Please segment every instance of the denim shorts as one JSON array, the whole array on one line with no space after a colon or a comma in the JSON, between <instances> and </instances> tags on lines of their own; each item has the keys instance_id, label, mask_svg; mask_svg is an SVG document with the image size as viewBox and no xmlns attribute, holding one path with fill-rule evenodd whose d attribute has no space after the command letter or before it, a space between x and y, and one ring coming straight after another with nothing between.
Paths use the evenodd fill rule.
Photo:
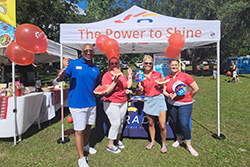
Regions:
<instances>
[{"instance_id":1,"label":"denim shorts","mask_svg":"<svg viewBox=\"0 0 250 167\"><path fill-rule=\"evenodd\" d=\"M148 97L146 96L144 100L145 100L144 104L144 108L143 109L146 114L154 116L159 116L159 113L162 111L166 111L167 109L167 108L164 95L162 93L158 95L153 97Z\"/></svg>"}]
</instances>

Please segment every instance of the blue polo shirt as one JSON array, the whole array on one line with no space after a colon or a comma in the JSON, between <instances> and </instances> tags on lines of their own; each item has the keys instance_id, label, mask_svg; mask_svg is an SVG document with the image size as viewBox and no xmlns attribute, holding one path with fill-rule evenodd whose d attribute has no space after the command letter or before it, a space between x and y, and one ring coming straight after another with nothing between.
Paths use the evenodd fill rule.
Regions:
<instances>
[{"instance_id":1,"label":"blue polo shirt","mask_svg":"<svg viewBox=\"0 0 250 167\"><path fill-rule=\"evenodd\" d=\"M100 84L101 80L99 68L94 64L92 63L88 65L86 61L82 58L78 59L69 61L69 65L67 68L65 72L65 81L68 77L70 81L70 88L68 96L68 106L72 108L83 108L96 106L96 103L95 98L93 92L96 86Z\"/></svg>"}]
</instances>

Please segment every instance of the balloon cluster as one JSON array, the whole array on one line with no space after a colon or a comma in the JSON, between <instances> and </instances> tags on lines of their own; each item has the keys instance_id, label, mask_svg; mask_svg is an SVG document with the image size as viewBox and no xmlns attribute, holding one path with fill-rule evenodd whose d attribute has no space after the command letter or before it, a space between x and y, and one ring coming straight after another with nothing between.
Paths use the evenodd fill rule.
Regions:
<instances>
[{"instance_id":1,"label":"balloon cluster","mask_svg":"<svg viewBox=\"0 0 250 167\"><path fill-rule=\"evenodd\" d=\"M184 46L185 42L184 36L179 33L173 33L169 38L168 43L169 41L169 45L170 46L166 47L165 52L166 57L168 57L170 59L177 57L178 57L181 51L180 49Z\"/></svg>"},{"instance_id":2,"label":"balloon cluster","mask_svg":"<svg viewBox=\"0 0 250 167\"><path fill-rule=\"evenodd\" d=\"M15 32L15 38L16 42L12 42L7 48L6 53L7 57L13 62L19 65L27 65L31 64L34 60L34 53L41 53L46 51L47 49L48 41L47 43L47 38L44 32L38 27L32 24L23 24L19 26L18 27Z\"/></svg>"},{"instance_id":3,"label":"balloon cluster","mask_svg":"<svg viewBox=\"0 0 250 167\"><path fill-rule=\"evenodd\" d=\"M114 39L110 38L106 35L100 35L96 40L96 46L100 51L105 53L105 54L108 59L112 57L118 57L119 59L120 55L120 50L119 43Z\"/></svg>"}]
</instances>

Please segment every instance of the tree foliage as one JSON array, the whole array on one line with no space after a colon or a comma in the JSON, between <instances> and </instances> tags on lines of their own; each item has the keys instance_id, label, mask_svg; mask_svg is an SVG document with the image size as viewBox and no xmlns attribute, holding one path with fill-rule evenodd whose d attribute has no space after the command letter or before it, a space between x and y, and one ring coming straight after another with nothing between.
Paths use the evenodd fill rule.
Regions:
<instances>
[{"instance_id":1,"label":"tree foliage","mask_svg":"<svg viewBox=\"0 0 250 167\"><path fill-rule=\"evenodd\" d=\"M17 3L17 22L18 24L29 23L33 24L41 28L46 34L48 38L57 41L59 41L59 27L60 23L81 23L85 22L86 18L84 15L79 14L79 12L77 8L77 6L73 5L74 1L75 3L79 2L75 0L70 1L73 3L70 3L65 0L44 0L40 1L34 0L17 0L16 5Z\"/></svg>"},{"instance_id":2,"label":"tree foliage","mask_svg":"<svg viewBox=\"0 0 250 167\"><path fill-rule=\"evenodd\" d=\"M33 0L17 0L17 22L20 24L27 23L31 23L36 25L43 29L49 38L58 41L59 39L59 23L88 23L100 21L117 15L128 9L134 5L136 5L160 14L181 18L203 20L221 20L221 56L222 60L226 59L231 56L244 56L250 54L250 4L249 0L202 0L204 1L196 0L132 0L128 1L122 0L71 0L71 3L66 2L66 0L45 0L41 1ZM215 44L205 47L186 50L183 55L193 60L193 62L198 62L204 59L212 58L216 58L216 51ZM86 16L77 13L77 8L72 3L86 3L87 6L85 10ZM141 59L143 55L139 54L135 56L127 55L122 56L124 60L132 62L139 58Z\"/></svg>"},{"instance_id":3,"label":"tree foliage","mask_svg":"<svg viewBox=\"0 0 250 167\"><path fill-rule=\"evenodd\" d=\"M250 35L249 37L250 29L250 0L205 0L201 1L197 0L159 0L155 1L151 0L132 0L133 4L135 4L146 9L153 11L157 13L174 17L191 19L204 20L221 20L221 58L224 63L228 57L237 56L235 57L250 55ZM200 48L193 49L189 49L183 54L191 59L194 63L202 60L216 57L216 51L215 44L209 46Z\"/></svg>"}]
</instances>

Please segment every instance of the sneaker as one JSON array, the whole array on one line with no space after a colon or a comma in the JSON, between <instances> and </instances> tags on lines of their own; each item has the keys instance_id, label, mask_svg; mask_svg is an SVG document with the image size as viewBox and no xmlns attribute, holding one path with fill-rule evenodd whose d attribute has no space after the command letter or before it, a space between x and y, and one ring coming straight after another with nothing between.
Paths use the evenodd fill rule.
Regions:
<instances>
[{"instance_id":1,"label":"sneaker","mask_svg":"<svg viewBox=\"0 0 250 167\"><path fill-rule=\"evenodd\" d=\"M196 150L194 150L192 146L189 146L185 148L194 156L198 156L198 152L197 154Z\"/></svg>"},{"instance_id":2,"label":"sneaker","mask_svg":"<svg viewBox=\"0 0 250 167\"><path fill-rule=\"evenodd\" d=\"M78 166L81 167L89 167L89 166L86 161L86 159L87 158L83 157L79 159L78 160Z\"/></svg>"},{"instance_id":3,"label":"sneaker","mask_svg":"<svg viewBox=\"0 0 250 167\"><path fill-rule=\"evenodd\" d=\"M182 141L177 141L179 140L175 141L172 145L174 147L179 147L182 143Z\"/></svg>"},{"instance_id":4,"label":"sneaker","mask_svg":"<svg viewBox=\"0 0 250 167\"><path fill-rule=\"evenodd\" d=\"M120 153L121 151L121 150L117 148L117 147L113 145L110 149L107 145L107 150L114 153Z\"/></svg>"},{"instance_id":5,"label":"sneaker","mask_svg":"<svg viewBox=\"0 0 250 167\"><path fill-rule=\"evenodd\" d=\"M83 149L85 151L89 153L90 154L94 154L98 151L92 147L88 146L90 145L88 144L84 146Z\"/></svg>"},{"instance_id":6,"label":"sneaker","mask_svg":"<svg viewBox=\"0 0 250 167\"><path fill-rule=\"evenodd\" d=\"M120 140L117 142L117 146L121 149L124 149L125 147L121 141Z\"/></svg>"}]
</instances>

